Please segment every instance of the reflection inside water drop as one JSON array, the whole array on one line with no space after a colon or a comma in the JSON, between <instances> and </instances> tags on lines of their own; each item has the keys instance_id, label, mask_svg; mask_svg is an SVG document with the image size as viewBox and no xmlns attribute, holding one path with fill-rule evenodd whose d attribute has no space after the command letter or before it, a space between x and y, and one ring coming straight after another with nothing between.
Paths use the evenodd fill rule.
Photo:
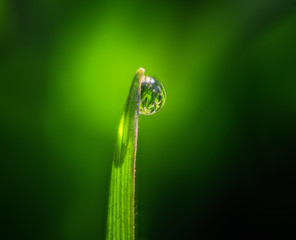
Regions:
<instances>
[{"instance_id":1,"label":"reflection inside water drop","mask_svg":"<svg viewBox=\"0 0 296 240\"><path fill-rule=\"evenodd\" d=\"M156 79L148 76L144 76L144 77L141 84L141 99L140 106L139 111L140 109L140 114L149 115L151 115L157 112L164 106L166 98L166 94L165 89L162 83Z\"/></svg>"}]
</instances>

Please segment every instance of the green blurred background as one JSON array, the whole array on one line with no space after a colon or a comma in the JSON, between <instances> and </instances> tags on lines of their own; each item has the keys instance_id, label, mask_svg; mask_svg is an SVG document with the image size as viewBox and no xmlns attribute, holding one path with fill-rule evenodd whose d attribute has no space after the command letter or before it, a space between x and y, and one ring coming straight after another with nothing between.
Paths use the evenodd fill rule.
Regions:
<instances>
[{"instance_id":1,"label":"green blurred background","mask_svg":"<svg viewBox=\"0 0 296 240\"><path fill-rule=\"evenodd\" d=\"M154 116L141 116L139 120L139 137L137 165L137 239L285 239L284 234L295 234L296 195L295 190L295 166L296 77L296 1L266 0L224 1L146 1L10 0L0 0L0 121L1 143L1 217L4 221L3 239L73 240L104 239L107 211L108 186L117 128L133 76L139 67L144 67L148 75L158 77L167 89L167 100L164 109Z\"/></svg>"}]
</instances>

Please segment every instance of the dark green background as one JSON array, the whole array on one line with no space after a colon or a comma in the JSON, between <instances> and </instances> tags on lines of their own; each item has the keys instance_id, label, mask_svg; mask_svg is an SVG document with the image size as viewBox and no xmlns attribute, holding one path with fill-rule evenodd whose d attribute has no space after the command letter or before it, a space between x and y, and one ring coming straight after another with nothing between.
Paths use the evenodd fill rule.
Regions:
<instances>
[{"instance_id":1,"label":"dark green background","mask_svg":"<svg viewBox=\"0 0 296 240\"><path fill-rule=\"evenodd\" d=\"M167 101L163 110L156 115L140 117L137 168L137 239L286 239L285 234L295 234L296 196L294 183L296 168L295 161L296 81L296 1L271 0L213 1L140 1L16 0L0 0L0 93L1 173L1 219L5 221L2 239L75 240L104 239L109 177L118 124L134 73L140 67L144 67L148 75L158 77L167 89Z\"/></svg>"}]
</instances>

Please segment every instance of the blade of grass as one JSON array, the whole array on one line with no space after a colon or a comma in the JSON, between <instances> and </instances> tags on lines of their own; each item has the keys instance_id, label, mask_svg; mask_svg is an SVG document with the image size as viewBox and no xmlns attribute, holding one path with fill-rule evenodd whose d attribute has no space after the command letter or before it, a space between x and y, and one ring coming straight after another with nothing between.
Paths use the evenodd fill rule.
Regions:
<instances>
[{"instance_id":1,"label":"blade of grass","mask_svg":"<svg viewBox=\"0 0 296 240\"><path fill-rule=\"evenodd\" d=\"M108 210L107 232L106 237L107 240L133 240L135 237L135 229L134 225L135 221L135 167L137 144L138 120L140 99L141 81L144 75L145 70L141 68L135 74L121 119L118 131L118 135L113 162L112 165L110 186Z\"/></svg>"}]
</instances>

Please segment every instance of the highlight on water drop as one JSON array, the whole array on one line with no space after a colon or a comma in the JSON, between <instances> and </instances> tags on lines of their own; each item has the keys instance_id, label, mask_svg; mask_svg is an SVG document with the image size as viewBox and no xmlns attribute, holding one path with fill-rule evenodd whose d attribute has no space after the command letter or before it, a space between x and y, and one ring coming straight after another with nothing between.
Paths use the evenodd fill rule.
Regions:
<instances>
[{"instance_id":1,"label":"highlight on water drop","mask_svg":"<svg viewBox=\"0 0 296 240\"><path fill-rule=\"evenodd\" d=\"M164 87L162 83L158 80L152 77L148 76L144 76L141 83L141 94L140 109L139 107L140 114L147 115L151 115L156 113L164 106L166 99L166 92Z\"/></svg>"}]
</instances>

